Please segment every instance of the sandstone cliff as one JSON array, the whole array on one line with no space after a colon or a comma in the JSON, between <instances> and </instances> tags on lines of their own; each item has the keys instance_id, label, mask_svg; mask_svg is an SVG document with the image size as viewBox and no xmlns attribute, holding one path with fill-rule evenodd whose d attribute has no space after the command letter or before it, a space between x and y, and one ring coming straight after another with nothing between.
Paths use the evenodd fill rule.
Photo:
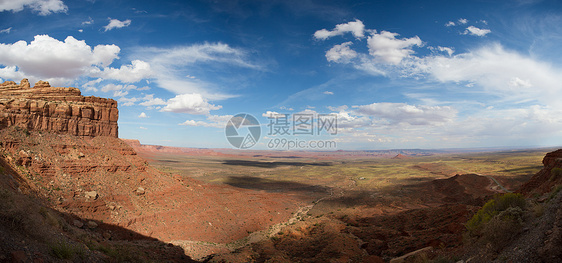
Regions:
<instances>
[{"instance_id":1,"label":"sandstone cliff","mask_svg":"<svg viewBox=\"0 0 562 263\"><path fill-rule=\"evenodd\" d=\"M116 100L88 96L82 96L78 88L51 87L48 82L38 81L32 89L27 79L23 79L19 85L12 81L6 81L0 85L0 129L12 126L16 126L30 130L46 131L79 136L105 136L118 137L118 112Z\"/></svg>"}]
</instances>

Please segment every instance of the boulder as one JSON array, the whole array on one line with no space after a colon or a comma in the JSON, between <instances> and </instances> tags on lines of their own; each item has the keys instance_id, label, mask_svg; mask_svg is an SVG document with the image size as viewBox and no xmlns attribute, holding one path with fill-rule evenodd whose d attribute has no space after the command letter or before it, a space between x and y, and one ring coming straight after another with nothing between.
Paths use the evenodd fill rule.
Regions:
<instances>
[{"instance_id":1,"label":"boulder","mask_svg":"<svg viewBox=\"0 0 562 263\"><path fill-rule=\"evenodd\" d=\"M88 199L96 200L99 196L96 191L88 191L86 192L85 193L85 197Z\"/></svg>"}]
</instances>

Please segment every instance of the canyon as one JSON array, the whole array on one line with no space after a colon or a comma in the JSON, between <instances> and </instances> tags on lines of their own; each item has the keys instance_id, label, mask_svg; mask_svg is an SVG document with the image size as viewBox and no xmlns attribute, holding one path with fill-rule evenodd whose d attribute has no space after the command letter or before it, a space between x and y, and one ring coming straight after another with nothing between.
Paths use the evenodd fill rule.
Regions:
<instances>
[{"instance_id":1,"label":"canyon","mask_svg":"<svg viewBox=\"0 0 562 263\"><path fill-rule=\"evenodd\" d=\"M513 191L524 194L532 204L546 208L545 216L529 220L530 224L540 224L546 229L542 234L531 231L524 232L514 244L521 244L532 239L537 247L505 257L515 260L532 256L536 262L555 262L559 257L562 190L558 193L562 180L562 149L545 154L545 149L516 152L482 153L446 153L438 151L411 150L308 152L239 151L228 149L198 149L141 144L138 140L118 139L118 108L115 100L83 96L77 88L52 87L41 80L32 87L25 78L20 84L10 81L0 84L0 196L4 202L0 203L0 261L24 262L36 260L49 262L64 259L80 262L160 261L175 262L381 262L399 259L411 252L422 251L432 258L440 257L469 259L477 257L463 250L465 223L493 196ZM536 166L542 157L543 167ZM59 251L71 252L69 257Z\"/></svg>"}]
</instances>

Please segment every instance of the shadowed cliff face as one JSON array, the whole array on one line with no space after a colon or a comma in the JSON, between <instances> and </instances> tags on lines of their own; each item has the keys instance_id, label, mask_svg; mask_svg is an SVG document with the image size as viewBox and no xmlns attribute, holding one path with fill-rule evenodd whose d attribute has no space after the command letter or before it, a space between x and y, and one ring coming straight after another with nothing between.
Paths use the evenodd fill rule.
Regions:
<instances>
[{"instance_id":1,"label":"shadowed cliff face","mask_svg":"<svg viewBox=\"0 0 562 263\"><path fill-rule=\"evenodd\" d=\"M73 88L51 87L48 82L38 81L32 89L25 78L19 85L12 81L6 81L0 85L0 128L15 126L30 130L45 131L78 136L105 136L118 137L118 112L116 100L95 97L91 96L87 97L82 96L79 89Z\"/></svg>"},{"instance_id":2,"label":"shadowed cliff face","mask_svg":"<svg viewBox=\"0 0 562 263\"><path fill-rule=\"evenodd\" d=\"M524 194L529 195L536 193L542 194L551 191L553 187L562 183L562 149L560 149L555 151L547 153L544 158L542 162L544 166L542 170L535 174L527 183L523 184L519 191Z\"/></svg>"}]
</instances>

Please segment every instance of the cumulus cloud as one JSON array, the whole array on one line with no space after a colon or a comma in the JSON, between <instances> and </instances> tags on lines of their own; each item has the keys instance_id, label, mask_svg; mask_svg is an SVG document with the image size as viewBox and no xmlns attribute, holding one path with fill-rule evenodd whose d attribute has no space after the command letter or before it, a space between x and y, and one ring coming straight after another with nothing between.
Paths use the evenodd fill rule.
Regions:
<instances>
[{"instance_id":1,"label":"cumulus cloud","mask_svg":"<svg viewBox=\"0 0 562 263\"><path fill-rule=\"evenodd\" d=\"M108 67L118 58L120 48L115 45L98 45L94 47L88 46L84 40L78 40L70 35L62 42L47 35L37 35L32 42L21 41L11 44L0 43L0 65L4 66L0 71L0 77L8 79L18 80L24 77L29 78L32 83L40 79L49 81L53 85L59 86L67 85L81 77L98 78L93 82L89 82L83 85L88 90L98 90L93 84L99 84L102 80L111 79L127 83L133 83L153 76L153 72L149 63L141 60L134 60L129 64L124 64L119 68Z\"/></svg>"},{"instance_id":2,"label":"cumulus cloud","mask_svg":"<svg viewBox=\"0 0 562 263\"><path fill-rule=\"evenodd\" d=\"M162 99L160 98L154 98L154 95L152 94L148 94L150 95L146 95L142 100L144 101L138 104L142 106L149 107L166 105L168 104Z\"/></svg>"},{"instance_id":3,"label":"cumulus cloud","mask_svg":"<svg viewBox=\"0 0 562 263\"><path fill-rule=\"evenodd\" d=\"M232 115L210 115L208 116L207 117L207 121L186 120L185 122L179 124L179 125L186 126L193 126L210 127L224 129L228 120L229 120L234 116Z\"/></svg>"},{"instance_id":4,"label":"cumulus cloud","mask_svg":"<svg viewBox=\"0 0 562 263\"><path fill-rule=\"evenodd\" d=\"M472 48L463 53L456 53L453 47L428 47L432 52L422 56L413 53L415 47L420 46L424 43L418 37L399 39L396 33L389 33L385 40L388 44L373 45L371 36L383 35L367 29L371 35L367 42L369 53L361 53L357 47L353 59L347 61L334 59L329 62L338 61L374 75L405 78L414 77L421 85L415 89L422 96L411 96L406 91L405 96L422 103L388 103L384 102L348 107L328 108L338 115L338 133L345 134L345 140L358 142L352 136L358 134L361 141L375 134L380 137L371 139L393 138L392 147L415 147L469 147L475 145L545 145L558 143L562 126L562 107L558 99L562 97L562 68L529 55L513 50L508 50L498 43ZM466 34L481 36L489 34L491 30L467 26ZM451 91L463 97L449 97ZM399 46L393 40L405 40ZM463 21L455 22L455 25L462 25ZM391 50L394 52L379 52L382 50ZM393 57L387 54L398 54ZM361 41L351 41L357 44Z\"/></svg>"},{"instance_id":5,"label":"cumulus cloud","mask_svg":"<svg viewBox=\"0 0 562 263\"><path fill-rule=\"evenodd\" d=\"M476 36L480 36L481 37L486 35L487 34L491 33L491 30L487 29L481 29L474 26L469 26L464 32L463 34L468 34Z\"/></svg>"},{"instance_id":6,"label":"cumulus cloud","mask_svg":"<svg viewBox=\"0 0 562 263\"><path fill-rule=\"evenodd\" d=\"M286 114L279 113L274 111L267 111L264 113L262 113L262 117L270 118L274 118L278 117L277 118L286 116Z\"/></svg>"},{"instance_id":7,"label":"cumulus cloud","mask_svg":"<svg viewBox=\"0 0 562 263\"><path fill-rule=\"evenodd\" d=\"M353 43L351 42L346 42L339 45L336 45L326 52L326 57L328 61L340 63L345 63L349 62L353 58L357 57L357 53L353 50L348 47Z\"/></svg>"},{"instance_id":8,"label":"cumulus cloud","mask_svg":"<svg viewBox=\"0 0 562 263\"><path fill-rule=\"evenodd\" d=\"M122 21L115 19L108 18L109 22L110 23L102 28L104 28L104 32L117 28L120 28L127 27L131 24L131 20L129 19Z\"/></svg>"},{"instance_id":9,"label":"cumulus cloud","mask_svg":"<svg viewBox=\"0 0 562 263\"><path fill-rule=\"evenodd\" d=\"M139 99L135 97L130 98L120 97L117 99L119 103L119 106L133 106Z\"/></svg>"},{"instance_id":10,"label":"cumulus cloud","mask_svg":"<svg viewBox=\"0 0 562 263\"><path fill-rule=\"evenodd\" d=\"M172 98L167 101L167 106L163 107L161 111L169 112L186 113L195 115L199 115L208 114L212 110L217 110L223 107L211 104L200 94L193 93L191 94L181 94L176 96Z\"/></svg>"},{"instance_id":11,"label":"cumulus cloud","mask_svg":"<svg viewBox=\"0 0 562 263\"><path fill-rule=\"evenodd\" d=\"M423 105L417 106L404 103L375 103L367 105L354 106L355 110L358 114L372 116L388 120L392 123L407 123L413 125L434 125L443 124L452 121L457 114L456 110L448 106L429 106Z\"/></svg>"},{"instance_id":12,"label":"cumulus cloud","mask_svg":"<svg viewBox=\"0 0 562 263\"><path fill-rule=\"evenodd\" d=\"M410 38L406 38L398 39L396 38L399 34L386 31L383 31L379 34L374 31L370 37L369 35L367 42L370 54L377 59L381 60L386 63L397 65L405 58L414 53L412 46L422 46L422 40L417 36Z\"/></svg>"},{"instance_id":13,"label":"cumulus cloud","mask_svg":"<svg viewBox=\"0 0 562 263\"><path fill-rule=\"evenodd\" d=\"M149 117L145 112L141 112L138 116L138 118L149 118Z\"/></svg>"},{"instance_id":14,"label":"cumulus cloud","mask_svg":"<svg viewBox=\"0 0 562 263\"><path fill-rule=\"evenodd\" d=\"M334 95L334 93L330 91L324 91L323 94L328 95Z\"/></svg>"},{"instance_id":15,"label":"cumulus cloud","mask_svg":"<svg viewBox=\"0 0 562 263\"><path fill-rule=\"evenodd\" d=\"M450 21L445 24L446 27L455 26L456 24L452 21Z\"/></svg>"},{"instance_id":16,"label":"cumulus cloud","mask_svg":"<svg viewBox=\"0 0 562 263\"><path fill-rule=\"evenodd\" d=\"M73 79L82 75L86 75L97 67L104 67L112 63L117 58L120 51L119 47L115 45L98 45L92 48L82 40L78 40L69 35L63 42L46 35L37 35L29 44L25 41L19 41L13 44L0 44L0 64L5 66L4 71L14 71L17 66L17 73L33 78L40 78L50 80L66 80ZM9 78L4 75L0 75L0 77Z\"/></svg>"},{"instance_id":17,"label":"cumulus cloud","mask_svg":"<svg viewBox=\"0 0 562 263\"><path fill-rule=\"evenodd\" d=\"M468 23L468 19L460 18L458 20L459 24L467 24Z\"/></svg>"},{"instance_id":18,"label":"cumulus cloud","mask_svg":"<svg viewBox=\"0 0 562 263\"><path fill-rule=\"evenodd\" d=\"M66 12L69 8L60 0L0 0L0 11L6 11L19 12L26 8L31 8L32 11L37 13L43 16L49 15L53 13Z\"/></svg>"},{"instance_id":19,"label":"cumulus cloud","mask_svg":"<svg viewBox=\"0 0 562 263\"><path fill-rule=\"evenodd\" d=\"M352 33L356 38L363 38L364 36L365 27L362 21L357 20L342 24L338 24L333 30L322 29L315 32L314 35L315 38L321 40L325 40L331 37L336 36L342 35L348 32Z\"/></svg>"},{"instance_id":20,"label":"cumulus cloud","mask_svg":"<svg viewBox=\"0 0 562 263\"><path fill-rule=\"evenodd\" d=\"M132 83L137 82L143 79L150 78L153 74L149 63L139 60L133 60L130 65L123 65L119 68L114 68L108 67L98 72L90 74L92 76L102 77L104 78L118 80L122 82L128 83Z\"/></svg>"}]
</instances>

